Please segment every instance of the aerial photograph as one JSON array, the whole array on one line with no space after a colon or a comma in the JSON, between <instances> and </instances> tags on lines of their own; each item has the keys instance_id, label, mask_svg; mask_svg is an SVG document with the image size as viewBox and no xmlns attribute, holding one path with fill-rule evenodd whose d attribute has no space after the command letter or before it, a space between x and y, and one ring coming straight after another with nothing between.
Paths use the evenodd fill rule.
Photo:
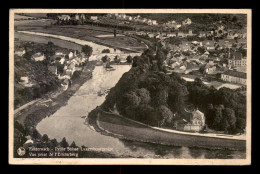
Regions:
<instances>
[{"instance_id":1,"label":"aerial photograph","mask_svg":"<svg viewBox=\"0 0 260 174\"><path fill-rule=\"evenodd\" d=\"M13 26L13 65L13 99L12 103L13 111L12 121L13 127L12 150L13 158L37 158L122 159L133 158L146 159L246 159L247 151L247 124L249 116L247 110L247 85L249 81L247 74L248 60L247 43L248 31L247 14L231 13L100 13L54 13L48 13L14 13Z\"/></svg>"}]
</instances>

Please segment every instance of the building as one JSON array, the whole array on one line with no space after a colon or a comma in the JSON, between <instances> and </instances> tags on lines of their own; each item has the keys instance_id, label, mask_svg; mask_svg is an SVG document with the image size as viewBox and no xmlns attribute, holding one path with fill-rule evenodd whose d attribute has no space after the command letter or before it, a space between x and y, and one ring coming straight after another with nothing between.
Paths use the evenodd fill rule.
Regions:
<instances>
[{"instance_id":1,"label":"building","mask_svg":"<svg viewBox=\"0 0 260 174\"><path fill-rule=\"evenodd\" d=\"M55 53L55 57L59 56L60 57L64 57L70 53L70 51L69 50L61 49L60 50L56 50Z\"/></svg>"},{"instance_id":2,"label":"building","mask_svg":"<svg viewBox=\"0 0 260 174\"><path fill-rule=\"evenodd\" d=\"M188 18L186 19L182 22L182 25L189 25L193 22Z\"/></svg>"},{"instance_id":3,"label":"building","mask_svg":"<svg viewBox=\"0 0 260 174\"><path fill-rule=\"evenodd\" d=\"M215 74L216 72L216 66L211 63L207 63L206 65L205 63L204 69L204 73L209 74Z\"/></svg>"},{"instance_id":4,"label":"building","mask_svg":"<svg viewBox=\"0 0 260 174\"><path fill-rule=\"evenodd\" d=\"M195 46L200 45L202 43L197 41L192 41L191 43Z\"/></svg>"},{"instance_id":5,"label":"building","mask_svg":"<svg viewBox=\"0 0 260 174\"><path fill-rule=\"evenodd\" d=\"M247 60L243 58L241 59L229 59L228 62L228 66L231 67L237 68L238 67L246 67L246 64Z\"/></svg>"},{"instance_id":6,"label":"building","mask_svg":"<svg viewBox=\"0 0 260 174\"><path fill-rule=\"evenodd\" d=\"M45 55L42 53L39 52L37 53L36 54L32 55L31 59L35 61L41 61L45 60Z\"/></svg>"},{"instance_id":7,"label":"building","mask_svg":"<svg viewBox=\"0 0 260 174\"><path fill-rule=\"evenodd\" d=\"M227 71L222 74L221 75L221 80L228 82L235 83L239 84L246 85L246 73L242 72L235 71L229 70Z\"/></svg>"},{"instance_id":8,"label":"building","mask_svg":"<svg viewBox=\"0 0 260 174\"><path fill-rule=\"evenodd\" d=\"M61 84L63 91L66 91L68 89L70 82L68 79L64 79L64 80Z\"/></svg>"},{"instance_id":9,"label":"building","mask_svg":"<svg viewBox=\"0 0 260 174\"><path fill-rule=\"evenodd\" d=\"M155 34L153 33L149 33L147 34L149 38L154 38Z\"/></svg>"},{"instance_id":10,"label":"building","mask_svg":"<svg viewBox=\"0 0 260 174\"><path fill-rule=\"evenodd\" d=\"M167 37L176 37L176 33L167 33Z\"/></svg>"},{"instance_id":11,"label":"building","mask_svg":"<svg viewBox=\"0 0 260 174\"><path fill-rule=\"evenodd\" d=\"M156 20L152 20L151 23L153 25L158 25L157 21Z\"/></svg>"},{"instance_id":12,"label":"building","mask_svg":"<svg viewBox=\"0 0 260 174\"><path fill-rule=\"evenodd\" d=\"M16 49L14 53L16 54L14 55L23 56L26 52L24 48L18 48L20 49Z\"/></svg>"},{"instance_id":13,"label":"building","mask_svg":"<svg viewBox=\"0 0 260 174\"><path fill-rule=\"evenodd\" d=\"M240 67L236 67L235 70L239 72L243 72L246 73L247 71L247 67L246 66L242 66Z\"/></svg>"},{"instance_id":14,"label":"building","mask_svg":"<svg viewBox=\"0 0 260 174\"><path fill-rule=\"evenodd\" d=\"M189 31L186 35L189 36L193 36L192 30L190 28Z\"/></svg>"},{"instance_id":15,"label":"building","mask_svg":"<svg viewBox=\"0 0 260 174\"><path fill-rule=\"evenodd\" d=\"M127 20L132 21L133 17L132 19L132 16L126 16L126 18Z\"/></svg>"},{"instance_id":16,"label":"building","mask_svg":"<svg viewBox=\"0 0 260 174\"><path fill-rule=\"evenodd\" d=\"M34 84L30 82L30 80L28 76L23 76L20 78L20 82L19 83L24 86L27 87L32 87Z\"/></svg>"},{"instance_id":17,"label":"building","mask_svg":"<svg viewBox=\"0 0 260 174\"><path fill-rule=\"evenodd\" d=\"M234 53L233 53L231 57L233 58L231 59L229 59L228 62L228 66L231 67L235 68L242 67L246 67L247 63L245 62L247 62L246 58L243 58L242 53L236 52Z\"/></svg>"},{"instance_id":18,"label":"building","mask_svg":"<svg viewBox=\"0 0 260 174\"><path fill-rule=\"evenodd\" d=\"M68 55L69 59L70 59L74 58L74 53L71 51Z\"/></svg>"},{"instance_id":19,"label":"building","mask_svg":"<svg viewBox=\"0 0 260 174\"><path fill-rule=\"evenodd\" d=\"M97 21L98 20L98 16L91 16L90 19L94 21Z\"/></svg>"},{"instance_id":20,"label":"building","mask_svg":"<svg viewBox=\"0 0 260 174\"><path fill-rule=\"evenodd\" d=\"M185 37L185 36L184 32L180 31L181 32L178 32L177 36L180 37Z\"/></svg>"},{"instance_id":21,"label":"building","mask_svg":"<svg viewBox=\"0 0 260 174\"><path fill-rule=\"evenodd\" d=\"M204 129L205 125L205 118L204 114L197 109L197 110L192 111L191 113L191 117L190 122L187 121L183 119L183 120L178 121L177 120L176 129L182 131L194 132L198 132Z\"/></svg>"},{"instance_id":22,"label":"building","mask_svg":"<svg viewBox=\"0 0 260 174\"><path fill-rule=\"evenodd\" d=\"M75 20L79 20L80 18L79 14L76 14L75 16Z\"/></svg>"},{"instance_id":23,"label":"building","mask_svg":"<svg viewBox=\"0 0 260 174\"><path fill-rule=\"evenodd\" d=\"M21 82L26 84L29 83L29 79L28 76L24 76L20 78Z\"/></svg>"},{"instance_id":24,"label":"building","mask_svg":"<svg viewBox=\"0 0 260 174\"><path fill-rule=\"evenodd\" d=\"M200 37L206 37L206 32L204 31L200 31L198 37L202 38Z\"/></svg>"},{"instance_id":25,"label":"building","mask_svg":"<svg viewBox=\"0 0 260 174\"><path fill-rule=\"evenodd\" d=\"M80 17L81 20L85 20L86 18L84 14L81 14Z\"/></svg>"},{"instance_id":26,"label":"building","mask_svg":"<svg viewBox=\"0 0 260 174\"><path fill-rule=\"evenodd\" d=\"M116 20L117 19L123 20L126 19L126 14L119 14L116 16Z\"/></svg>"},{"instance_id":27,"label":"building","mask_svg":"<svg viewBox=\"0 0 260 174\"><path fill-rule=\"evenodd\" d=\"M72 18L68 15L62 15L57 17L59 18L57 19L64 21L68 21Z\"/></svg>"}]
</instances>

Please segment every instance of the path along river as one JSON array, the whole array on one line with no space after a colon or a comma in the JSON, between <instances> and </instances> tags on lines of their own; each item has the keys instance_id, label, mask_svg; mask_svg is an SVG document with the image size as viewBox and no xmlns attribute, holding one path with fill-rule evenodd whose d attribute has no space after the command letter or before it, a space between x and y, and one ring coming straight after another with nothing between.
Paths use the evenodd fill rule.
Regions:
<instances>
[{"instance_id":1,"label":"path along river","mask_svg":"<svg viewBox=\"0 0 260 174\"><path fill-rule=\"evenodd\" d=\"M52 115L42 120L37 126L37 130L42 134L46 134L51 138L56 138L59 142L65 136L70 145L73 140L79 146L83 145L90 148L103 148L109 150L107 152L120 157L130 157L157 158L245 158L245 152L224 150L210 150L199 148L178 147L158 145L147 143L123 141L113 137L102 135L94 130L85 120L82 116L87 116L90 111L103 103L105 99L105 95L102 96L98 95L99 92L114 87L123 74L129 70L132 66L124 65L114 65L115 71L107 71L101 66L96 66L93 72L93 77L84 83L80 88L68 101L67 105L61 108ZM105 47L100 45L77 39L76 41L82 44L92 43L91 45L96 52L100 52ZM61 36L44 34L44 36L57 38L75 42L74 38L65 37ZM39 33L25 32L29 34L40 35Z\"/></svg>"}]
</instances>

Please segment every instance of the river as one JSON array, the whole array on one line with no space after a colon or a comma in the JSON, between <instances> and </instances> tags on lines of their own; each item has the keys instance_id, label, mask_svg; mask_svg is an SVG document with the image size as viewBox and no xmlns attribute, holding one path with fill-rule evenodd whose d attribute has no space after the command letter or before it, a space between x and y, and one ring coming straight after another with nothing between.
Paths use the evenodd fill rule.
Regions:
<instances>
[{"instance_id":1,"label":"river","mask_svg":"<svg viewBox=\"0 0 260 174\"><path fill-rule=\"evenodd\" d=\"M41 134L47 134L51 139L56 138L59 142L65 136L70 145L74 140L77 146L81 146L83 145L89 148L102 148L109 149L107 152L117 156L118 157L127 157L150 158L186 158L213 159L217 158L218 159L245 158L246 153L241 151L221 150L216 150L200 148L196 148L180 147L159 145L147 143L127 141L112 137L103 135L95 131L85 120L87 120L81 116L87 116L89 112L104 102L106 95L101 96L97 93L114 87L123 74L129 70L132 66L124 65L114 65L115 71L107 71L101 66L96 66L94 70L92 79L86 81L72 97L68 100L67 105L63 106L52 115L42 120L36 127ZM51 37L74 42L81 45L88 44L93 47L94 53L98 54L102 50L107 47L90 42L72 38L61 36L28 32L22 32L28 34L39 35L47 37ZM112 50L114 49L110 48L108 49Z\"/></svg>"},{"instance_id":2,"label":"river","mask_svg":"<svg viewBox=\"0 0 260 174\"><path fill-rule=\"evenodd\" d=\"M156 145L145 143L126 141L122 141L113 137L102 135L91 128L82 116L87 116L90 111L103 103L105 99L105 95L99 97L98 92L112 88L124 73L128 71L131 67L127 65L114 65L115 71L107 71L101 66L96 66L93 72L93 78L84 83L76 93L68 100L68 104L49 117L42 120L37 126L37 130L42 134L46 134L51 138L56 138L58 142L65 136L70 145L74 140L79 147L83 145L90 148L108 148L110 153L120 157L141 157L154 158L158 157L169 158L243 158L244 156L238 151L216 150L210 150L198 148L179 147Z\"/></svg>"}]
</instances>

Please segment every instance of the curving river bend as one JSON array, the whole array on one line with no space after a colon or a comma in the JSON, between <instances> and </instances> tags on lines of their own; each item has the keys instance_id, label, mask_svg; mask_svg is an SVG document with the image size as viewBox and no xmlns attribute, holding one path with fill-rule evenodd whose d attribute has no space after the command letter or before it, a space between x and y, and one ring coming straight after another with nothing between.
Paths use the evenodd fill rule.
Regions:
<instances>
[{"instance_id":1,"label":"curving river bend","mask_svg":"<svg viewBox=\"0 0 260 174\"><path fill-rule=\"evenodd\" d=\"M160 157L167 158L242 158L245 156L238 151L216 150L209 150L198 148L179 147L156 145L146 143L123 141L113 137L102 135L91 128L82 116L87 116L90 111L103 103L105 99L105 95L101 96L97 95L99 91L103 91L109 89L115 85L122 75L124 73L128 71L131 67L127 65L114 65L115 71L107 71L101 66L96 66L93 72L93 78L84 83L80 88L69 100L67 105L59 109L57 112L41 121L37 126L38 131L42 134L46 134L51 138L56 138L59 142L65 136L70 145L74 140L79 147L83 145L90 148L110 148L108 152L120 157L127 157L125 156L152 158Z\"/></svg>"},{"instance_id":2,"label":"curving river bend","mask_svg":"<svg viewBox=\"0 0 260 174\"><path fill-rule=\"evenodd\" d=\"M99 97L98 92L114 87L123 74L129 70L132 66L124 65L114 65L115 71L105 71L102 66L96 66L94 70L92 79L86 81L74 95L68 100L68 104L62 107L49 117L47 117L40 122L37 126L37 130L42 134L47 134L51 139L56 138L58 142L65 136L70 145L74 141L79 146L83 145L90 148L105 148L110 150L105 152L107 152L117 156L118 157L130 157L153 158L198 158L202 159L219 158L223 159L232 158L245 158L245 152L225 150L216 150L197 148L180 147L157 145L148 143L134 142L122 140L113 137L102 135L94 130L81 116L87 116L90 111L103 103L105 99L105 95ZM38 35L62 39L80 44L85 44L91 42L84 41L77 39L55 35L42 34L29 32L23 32L28 34ZM97 44L90 43L94 50L99 53L104 47Z\"/></svg>"}]
</instances>

